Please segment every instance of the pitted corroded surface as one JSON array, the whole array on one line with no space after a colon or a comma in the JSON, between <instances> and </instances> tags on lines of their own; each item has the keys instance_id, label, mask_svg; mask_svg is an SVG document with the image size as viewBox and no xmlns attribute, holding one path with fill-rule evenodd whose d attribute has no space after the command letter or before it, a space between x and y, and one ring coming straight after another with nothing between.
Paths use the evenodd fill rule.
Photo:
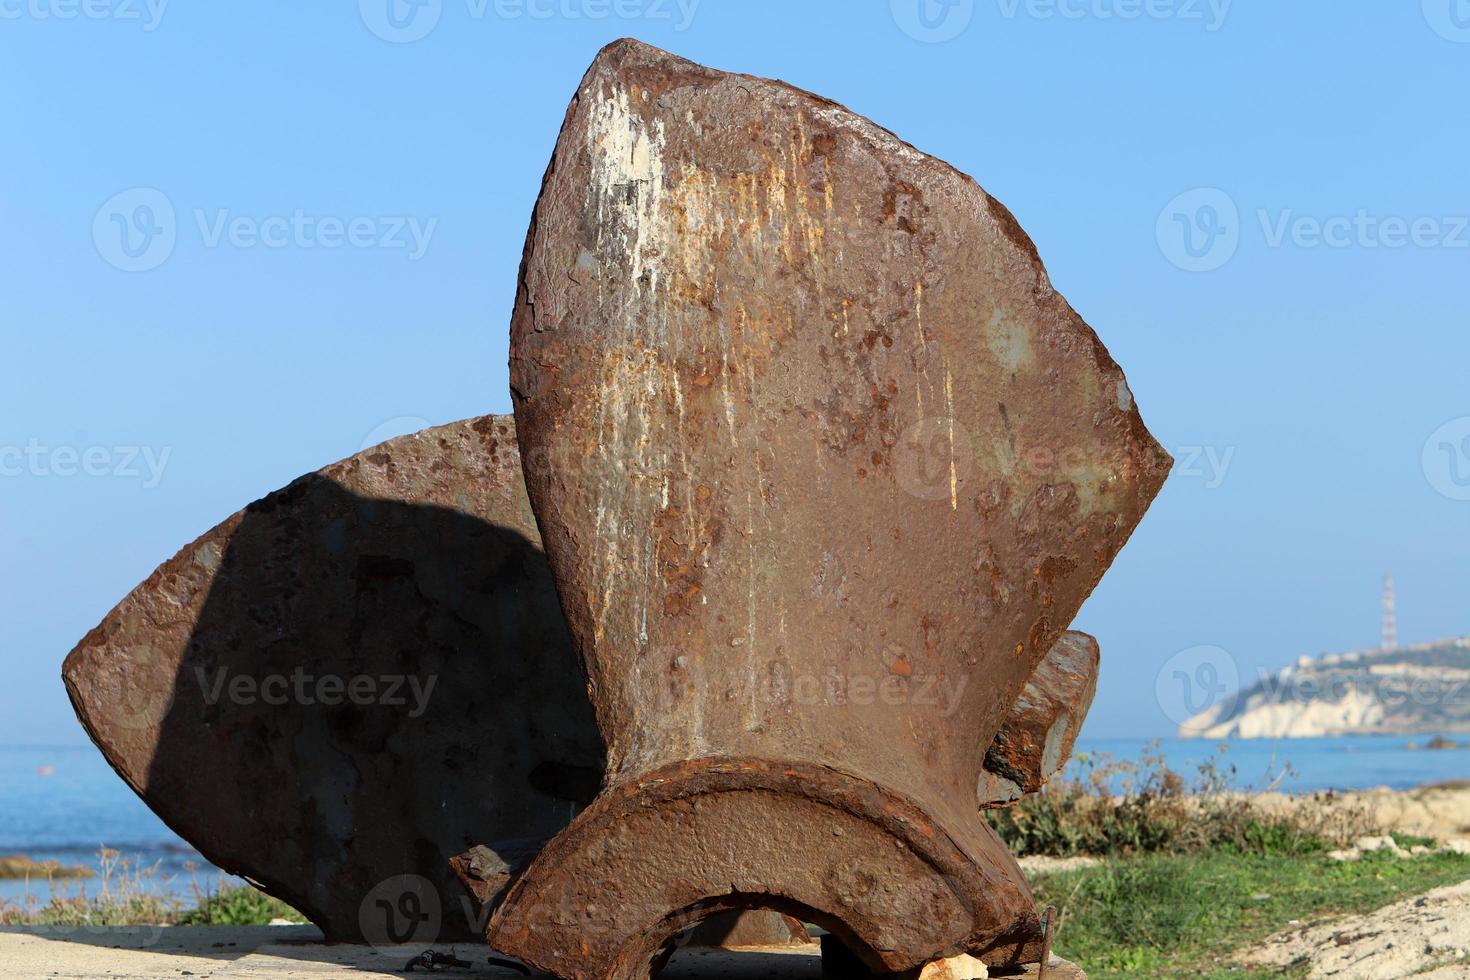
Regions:
<instances>
[{"instance_id":1,"label":"pitted corroded surface","mask_svg":"<svg viewBox=\"0 0 1470 980\"><path fill-rule=\"evenodd\" d=\"M983 756L1026 682L1125 541L1164 480L1170 460L1144 428L1122 373L1084 322L1055 290L1016 220L969 178L838 105L777 82L713 71L627 40L600 54L570 106L531 226L512 331L511 382L529 489L608 747L611 785L633 784L653 768L704 758L788 759L854 774L914 800L977 862L992 852L974 809Z\"/></svg>"},{"instance_id":2,"label":"pitted corroded surface","mask_svg":"<svg viewBox=\"0 0 1470 980\"><path fill-rule=\"evenodd\" d=\"M1095 694L1100 658L1097 641L1087 634L1071 631L1064 633L1027 682L987 752L979 792L982 807L1004 806L1038 790L1067 763Z\"/></svg>"},{"instance_id":3,"label":"pitted corroded surface","mask_svg":"<svg viewBox=\"0 0 1470 980\"><path fill-rule=\"evenodd\" d=\"M363 938L359 911L373 887L397 875L421 875L438 891L445 935L478 933L461 912L464 894L447 862L470 844L549 836L565 826L575 810L567 784L600 781L602 750L524 489L513 425L508 418L480 418L392 440L307 477L245 509L180 552L131 594L68 656L63 674L78 715L113 766L164 820L218 866L261 883L311 917L331 939Z\"/></svg>"}]
</instances>

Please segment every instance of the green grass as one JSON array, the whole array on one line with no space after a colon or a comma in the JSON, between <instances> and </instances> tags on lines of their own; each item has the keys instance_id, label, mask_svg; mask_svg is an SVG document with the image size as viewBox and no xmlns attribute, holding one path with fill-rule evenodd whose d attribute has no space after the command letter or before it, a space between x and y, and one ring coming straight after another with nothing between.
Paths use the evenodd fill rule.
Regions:
<instances>
[{"instance_id":1,"label":"green grass","mask_svg":"<svg viewBox=\"0 0 1470 980\"><path fill-rule=\"evenodd\" d=\"M1390 831L1390 835L1397 846L1405 850L1418 846L1432 847L1437 843L1433 838L1409 834L1396 831Z\"/></svg>"},{"instance_id":2,"label":"green grass","mask_svg":"<svg viewBox=\"0 0 1470 980\"><path fill-rule=\"evenodd\" d=\"M267 925L274 919L284 919L298 924L307 922L303 916L285 903L251 887L230 886L201 897L196 907L181 914L175 920L176 925Z\"/></svg>"},{"instance_id":3,"label":"green grass","mask_svg":"<svg viewBox=\"0 0 1470 980\"><path fill-rule=\"evenodd\" d=\"M1338 863L1314 853L1283 856L1220 849L1191 855L1156 854L1110 859L1097 867L1041 877L1034 888L1039 905L1056 905L1064 915L1055 950L1084 968L1091 979L1188 976L1194 980L1306 976L1305 970L1281 972L1277 969L1254 971L1241 967L1233 957L1296 919L1304 923L1332 916L1369 911L1397 900L1470 878L1470 856L1430 855L1406 860L1373 854L1358 862Z\"/></svg>"}]
</instances>

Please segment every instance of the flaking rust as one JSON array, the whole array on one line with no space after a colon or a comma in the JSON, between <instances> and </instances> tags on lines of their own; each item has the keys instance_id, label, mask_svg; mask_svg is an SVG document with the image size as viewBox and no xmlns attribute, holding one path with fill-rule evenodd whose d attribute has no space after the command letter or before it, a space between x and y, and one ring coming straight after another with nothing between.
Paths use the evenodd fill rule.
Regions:
<instances>
[{"instance_id":1,"label":"flaking rust","mask_svg":"<svg viewBox=\"0 0 1470 980\"><path fill-rule=\"evenodd\" d=\"M529 493L608 752L606 788L510 885L486 932L491 944L562 978L645 978L676 932L716 912L765 907L823 924L874 971L903 972L944 956L971 952L996 967L1036 961L1044 936L1017 865L976 812L985 756L1038 667L1131 533L1164 480L1171 460L1144 428L1123 375L1091 330L1055 290L1017 221L971 179L838 105L778 82L710 70L633 41L620 41L601 52L573 99L531 224L512 329L511 383ZM1001 767L1019 771L1021 754L1001 746Z\"/></svg>"}]
</instances>

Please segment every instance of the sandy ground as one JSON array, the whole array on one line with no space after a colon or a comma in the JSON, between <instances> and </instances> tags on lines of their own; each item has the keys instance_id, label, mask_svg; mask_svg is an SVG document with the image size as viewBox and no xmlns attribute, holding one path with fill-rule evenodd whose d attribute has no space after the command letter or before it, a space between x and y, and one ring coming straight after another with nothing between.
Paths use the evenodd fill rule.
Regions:
<instances>
[{"instance_id":1,"label":"sandy ground","mask_svg":"<svg viewBox=\"0 0 1470 980\"><path fill-rule=\"evenodd\" d=\"M1412 976L1417 980L1470 980L1470 884L1470 880L1370 912L1310 925L1290 924L1260 947L1242 956L1246 962L1279 966L1295 963L1310 963L1312 977L1339 980L1375 980ZM1393 831L1427 837L1460 850L1470 849L1470 784L1455 783L1398 793L1384 789L1335 795L1326 805L1339 815L1345 827L1356 823L1366 834ZM1268 796L1259 798L1273 808L1322 807L1324 800Z\"/></svg>"},{"instance_id":2,"label":"sandy ground","mask_svg":"<svg viewBox=\"0 0 1470 980\"><path fill-rule=\"evenodd\" d=\"M403 967L421 948L381 951L368 947L323 944L314 926L284 927L50 928L0 927L0 977L15 980L151 980L186 977L219 980L307 977L311 980L366 980L404 977ZM754 951L680 950L660 980L820 980L822 963L816 952L765 950ZM473 968L438 971L437 975L459 978L513 978L521 975L488 965L489 950L475 943L436 947L474 964ZM1056 960L1047 980L1086 980L1074 967Z\"/></svg>"},{"instance_id":3,"label":"sandy ground","mask_svg":"<svg viewBox=\"0 0 1470 980\"><path fill-rule=\"evenodd\" d=\"M0 930L0 975L10 980L49 980L195 977L205 979L306 977L318 980L363 980L404 977L403 967L421 948L378 950L365 946L324 945L315 927L204 927L59 929L7 927ZM665 976L675 980L697 977L768 978L775 980L818 980L821 960L812 954L776 952L739 953L681 952ZM488 965L489 950L474 943L435 947L476 965L472 968L438 971L442 975L464 978L513 978L520 974Z\"/></svg>"},{"instance_id":4,"label":"sandy ground","mask_svg":"<svg viewBox=\"0 0 1470 980\"><path fill-rule=\"evenodd\" d=\"M1344 917L1326 923L1290 928L1270 938L1264 945L1242 956L1247 963L1283 967L1301 961L1311 962L1311 977L1341 980L1379 980L1413 975L1420 980L1463 980L1470 977L1470 881L1432 891L1367 914Z\"/></svg>"},{"instance_id":5,"label":"sandy ground","mask_svg":"<svg viewBox=\"0 0 1470 980\"><path fill-rule=\"evenodd\" d=\"M1385 828L1445 840L1470 837L1470 785L1454 784L1437 787L1429 787L1409 792L1393 792L1382 790L1350 797L1362 802Z\"/></svg>"},{"instance_id":6,"label":"sandy ground","mask_svg":"<svg viewBox=\"0 0 1470 980\"><path fill-rule=\"evenodd\" d=\"M1470 980L1470 884L1470 880L1370 912L1310 925L1292 924L1243 957L1246 962L1278 966L1294 963L1311 963L1311 977L1339 980L1374 980L1412 976L1419 980ZM1366 833L1398 832L1433 838L1441 844L1470 850L1470 784L1455 783L1398 793L1384 789L1335 795L1325 803L1348 827L1356 823ZM1257 798L1274 808L1323 807L1324 799L1267 796Z\"/></svg>"},{"instance_id":7,"label":"sandy ground","mask_svg":"<svg viewBox=\"0 0 1470 980\"><path fill-rule=\"evenodd\" d=\"M1054 857L1042 855L1031 855L1017 859L1022 871L1030 878L1040 875L1061 873L1096 866L1102 863L1101 858L1087 856L1061 857Z\"/></svg>"}]
</instances>

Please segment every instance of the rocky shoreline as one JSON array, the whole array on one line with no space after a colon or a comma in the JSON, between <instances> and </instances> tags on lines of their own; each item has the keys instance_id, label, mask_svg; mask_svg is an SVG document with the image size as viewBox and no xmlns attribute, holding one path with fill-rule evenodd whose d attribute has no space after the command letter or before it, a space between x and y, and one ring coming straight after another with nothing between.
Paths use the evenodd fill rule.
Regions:
<instances>
[{"instance_id":1,"label":"rocky shoreline","mask_svg":"<svg viewBox=\"0 0 1470 980\"><path fill-rule=\"evenodd\" d=\"M58 880L62 879L71 880L94 877L95 873L92 869L83 866L65 865L56 861L38 861L25 855L14 854L0 856L0 880Z\"/></svg>"}]
</instances>

